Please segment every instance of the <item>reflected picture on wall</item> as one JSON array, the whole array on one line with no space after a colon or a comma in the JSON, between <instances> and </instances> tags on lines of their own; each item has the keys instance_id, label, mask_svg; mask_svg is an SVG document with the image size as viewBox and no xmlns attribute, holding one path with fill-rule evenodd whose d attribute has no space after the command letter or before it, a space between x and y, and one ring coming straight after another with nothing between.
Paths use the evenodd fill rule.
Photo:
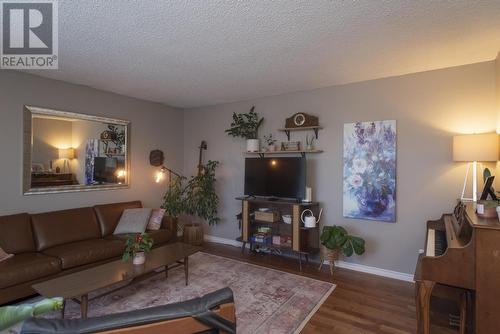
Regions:
<instances>
[{"instance_id":1,"label":"reflected picture on wall","mask_svg":"<svg viewBox=\"0 0 500 334\"><path fill-rule=\"evenodd\" d=\"M343 167L343 213L344 217L392 222L396 222L396 120L387 120L385 121L361 122L344 124Z\"/></svg>"},{"instance_id":2,"label":"reflected picture on wall","mask_svg":"<svg viewBox=\"0 0 500 334\"><path fill-rule=\"evenodd\" d=\"M85 185L92 185L94 182L94 159L98 156L99 152L99 139L88 139L86 143L85 158Z\"/></svg>"}]
</instances>

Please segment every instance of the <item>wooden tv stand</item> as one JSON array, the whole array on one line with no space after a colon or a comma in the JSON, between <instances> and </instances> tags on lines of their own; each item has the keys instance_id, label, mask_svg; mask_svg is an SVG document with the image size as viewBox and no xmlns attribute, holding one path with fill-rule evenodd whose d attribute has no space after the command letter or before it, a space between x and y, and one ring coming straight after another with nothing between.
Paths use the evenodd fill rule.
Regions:
<instances>
[{"instance_id":1,"label":"wooden tv stand","mask_svg":"<svg viewBox=\"0 0 500 334\"><path fill-rule=\"evenodd\" d=\"M306 203L289 200L272 200L263 198L243 197L235 198L242 202L242 216L241 237L237 239L243 243L242 250L243 253L248 242L252 251L257 248L264 247L282 252L288 251L298 255L299 265L300 270L302 270L302 255L308 262L310 254L315 254L319 252L319 226L312 228L305 228L300 218L303 210L309 209L313 211L315 217L317 218L319 213L319 203L315 202ZM291 243L284 243L279 245L271 243L264 243L253 241L252 237L257 231L258 227L270 227L272 231L272 235L279 235L286 239L291 239ZM254 212L260 208L269 208L270 210L279 212L279 220L275 222L268 222L254 219ZM286 214L292 215L292 220L291 224L286 224L281 217Z\"/></svg>"}]
</instances>

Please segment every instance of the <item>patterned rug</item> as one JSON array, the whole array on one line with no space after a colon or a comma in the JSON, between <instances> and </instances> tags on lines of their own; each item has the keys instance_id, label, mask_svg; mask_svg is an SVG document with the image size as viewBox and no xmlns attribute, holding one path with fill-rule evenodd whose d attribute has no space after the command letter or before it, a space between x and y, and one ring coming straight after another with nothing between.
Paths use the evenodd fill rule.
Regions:
<instances>
[{"instance_id":1,"label":"patterned rug","mask_svg":"<svg viewBox=\"0 0 500 334\"><path fill-rule=\"evenodd\" d=\"M309 319L335 288L334 284L238 261L201 252L190 257L189 268L189 285L185 287L183 267L179 267L169 271L168 281L163 274L156 275L146 280L133 284L104 297L89 302L89 317L93 317L182 301L203 295L227 286L234 291L237 316L237 333L270 333L274 334L299 332L305 325ZM66 318L79 318L79 307L76 303L69 301L66 308ZM59 316L59 312L45 316L50 318Z\"/></svg>"}]
</instances>

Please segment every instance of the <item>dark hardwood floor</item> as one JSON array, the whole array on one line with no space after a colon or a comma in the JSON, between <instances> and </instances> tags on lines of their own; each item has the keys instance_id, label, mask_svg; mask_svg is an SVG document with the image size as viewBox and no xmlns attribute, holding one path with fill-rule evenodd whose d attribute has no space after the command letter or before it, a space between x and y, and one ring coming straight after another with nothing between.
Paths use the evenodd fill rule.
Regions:
<instances>
[{"instance_id":1,"label":"dark hardwood floor","mask_svg":"<svg viewBox=\"0 0 500 334\"><path fill-rule=\"evenodd\" d=\"M206 243L204 247L206 252L264 266L331 282L337 285L334 291L314 315L301 333L330 333L340 334L385 333L391 334L400 333L416 333L416 316L414 298L414 284L369 274L362 273L341 268L337 268L332 277L325 266L323 271L319 271L316 262L305 266L303 272L299 271L297 259L267 255L251 254L247 251L242 255L241 248L213 243ZM432 334L438 334L459 333L457 331L433 324ZM445 320L436 319L434 322L444 324Z\"/></svg>"}]
</instances>

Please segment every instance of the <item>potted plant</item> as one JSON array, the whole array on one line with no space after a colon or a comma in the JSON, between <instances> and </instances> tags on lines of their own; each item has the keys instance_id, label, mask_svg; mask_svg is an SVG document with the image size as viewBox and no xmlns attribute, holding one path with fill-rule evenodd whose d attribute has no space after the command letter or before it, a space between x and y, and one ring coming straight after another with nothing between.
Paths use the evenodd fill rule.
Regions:
<instances>
[{"instance_id":1,"label":"potted plant","mask_svg":"<svg viewBox=\"0 0 500 334\"><path fill-rule=\"evenodd\" d=\"M267 135L269 136L264 135L264 139L267 145L267 150L271 152L275 151L276 149L275 144L277 141L278 140L274 139L272 134Z\"/></svg>"},{"instance_id":2,"label":"potted plant","mask_svg":"<svg viewBox=\"0 0 500 334\"><path fill-rule=\"evenodd\" d=\"M145 263L145 253L150 252L153 245L153 241L150 236L146 233L128 234L126 241L126 246L125 251L122 258L125 261L132 257L134 265L139 265Z\"/></svg>"},{"instance_id":3,"label":"potted plant","mask_svg":"<svg viewBox=\"0 0 500 334\"><path fill-rule=\"evenodd\" d=\"M255 111L255 106L252 106L249 113L239 113L241 114L233 113L233 120L229 129L226 129L225 132L234 137L241 137L247 139L247 152L255 152L259 151L260 147L258 136L258 128L262 125L264 118L259 118L258 114Z\"/></svg>"},{"instance_id":4,"label":"potted plant","mask_svg":"<svg viewBox=\"0 0 500 334\"><path fill-rule=\"evenodd\" d=\"M170 182L167 190L163 198L163 203L161 208L165 209L165 215L166 215L176 222L177 230L177 234L182 233L183 227L179 222L179 216L186 212L185 202L185 198L186 188L184 185L186 178L182 176L172 178Z\"/></svg>"},{"instance_id":5,"label":"potted plant","mask_svg":"<svg viewBox=\"0 0 500 334\"><path fill-rule=\"evenodd\" d=\"M359 237L350 235L343 227L334 225L332 226L324 226L320 237L320 241L323 246L320 266L319 269L321 269L324 259L329 261L331 274L333 275L334 261L338 259L340 253L347 257L349 257L354 254L360 255L365 252L365 240Z\"/></svg>"},{"instance_id":6,"label":"potted plant","mask_svg":"<svg viewBox=\"0 0 500 334\"><path fill-rule=\"evenodd\" d=\"M164 197L164 202L162 206L166 211L166 214L176 218L182 214L196 216L206 221L211 225L215 225L219 222L218 213L218 207L219 201L215 187L216 182L215 171L219 163L216 161L209 161L206 165L201 166L201 172L187 180L186 178L180 177L173 179ZM193 222L182 227L184 242L196 245L201 245L203 241L203 227L199 224Z\"/></svg>"},{"instance_id":7,"label":"potted plant","mask_svg":"<svg viewBox=\"0 0 500 334\"><path fill-rule=\"evenodd\" d=\"M202 166L201 172L197 175L190 178L187 184L185 192L185 212L190 215L199 217L210 225L215 225L221 220L218 216L218 209L219 201L215 187L216 182L215 171L219 162L209 160L206 165ZM199 224L193 223L184 225L184 242L196 245L201 245L203 241L203 227Z\"/></svg>"}]
</instances>

